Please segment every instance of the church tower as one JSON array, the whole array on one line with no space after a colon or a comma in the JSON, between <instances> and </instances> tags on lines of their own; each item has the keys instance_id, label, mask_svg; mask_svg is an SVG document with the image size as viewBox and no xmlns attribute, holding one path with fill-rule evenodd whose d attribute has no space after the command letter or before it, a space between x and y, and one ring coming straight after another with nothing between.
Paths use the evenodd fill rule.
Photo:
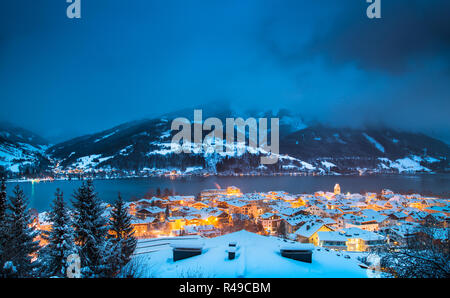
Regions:
<instances>
[{"instance_id":1,"label":"church tower","mask_svg":"<svg viewBox=\"0 0 450 298\"><path fill-rule=\"evenodd\" d=\"M334 187L334 194L337 195L341 194L341 189L339 184L336 184Z\"/></svg>"}]
</instances>

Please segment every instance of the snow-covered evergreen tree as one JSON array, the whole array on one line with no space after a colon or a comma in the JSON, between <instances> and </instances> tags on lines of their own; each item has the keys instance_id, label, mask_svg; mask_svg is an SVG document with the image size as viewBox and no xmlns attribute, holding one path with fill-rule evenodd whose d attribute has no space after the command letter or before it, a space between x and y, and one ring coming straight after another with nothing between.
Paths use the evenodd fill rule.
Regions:
<instances>
[{"instance_id":1,"label":"snow-covered evergreen tree","mask_svg":"<svg viewBox=\"0 0 450 298\"><path fill-rule=\"evenodd\" d=\"M107 239L108 229L107 220L104 216L105 209L97 198L92 181L90 180L83 183L79 189L75 191L73 204L74 208L74 219L73 224L75 231L75 239L81 260L81 273L83 277L89 277L98 278L107 277L110 271L108 264L110 257L109 247Z\"/></svg>"},{"instance_id":2,"label":"snow-covered evergreen tree","mask_svg":"<svg viewBox=\"0 0 450 298\"><path fill-rule=\"evenodd\" d=\"M3 274L3 269L6 261L5 258L5 245L7 242L7 238L8 234L7 229L8 225L7 218L7 200L6 185L5 180L3 177L0 187L0 278Z\"/></svg>"},{"instance_id":3,"label":"snow-covered evergreen tree","mask_svg":"<svg viewBox=\"0 0 450 298\"><path fill-rule=\"evenodd\" d=\"M70 216L64 202L63 194L58 188L52 205L52 209L49 213L49 219L52 224L51 230L43 235L43 238L49 242L40 252L41 264L41 277L51 277L55 276L60 277L66 277L66 271L69 265L67 262L69 255L77 253L74 241L74 233Z\"/></svg>"},{"instance_id":4,"label":"snow-covered evergreen tree","mask_svg":"<svg viewBox=\"0 0 450 298\"><path fill-rule=\"evenodd\" d=\"M165 211L165 217L167 221L170 216L170 210L168 205L167 204Z\"/></svg>"},{"instance_id":5,"label":"snow-covered evergreen tree","mask_svg":"<svg viewBox=\"0 0 450 298\"><path fill-rule=\"evenodd\" d=\"M7 215L8 219L8 238L4 248L4 252L5 264L9 272L13 272L15 276L20 278L31 277L35 276L35 270L36 264L33 260L39 248L38 242L34 240L38 233L32 226L32 219L27 205L27 201L23 192L18 185L14 189L13 194L10 198L9 211Z\"/></svg>"},{"instance_id":6,"label":"snow-covered evergreen tree","mask_svg":"<svg viewBox=\"0 0 450 298\"><path fill-rule=\"evenodd\" d=\"M3 227L1 226L6 224L6 218L7 202L6 183L5 179L3 177L1 182L0 189L0 229Z\"/></svg>"},{"instance_id":7,"label":"snow-covered evergreen tree","mask_svg":"<svg viewBox=\"0 0 450 298\"><path fill-rule=\"evenodd\" d=\"M110 261L113 269L113 273L116 274L129 262L138 242L134 236L133 228L131 225L132 216L128 213L128 209L119 192L117 200L113 204L113 209L111 213L110 227L111 231L111 241L113 260Z\"/></svg>"}]
</instances>

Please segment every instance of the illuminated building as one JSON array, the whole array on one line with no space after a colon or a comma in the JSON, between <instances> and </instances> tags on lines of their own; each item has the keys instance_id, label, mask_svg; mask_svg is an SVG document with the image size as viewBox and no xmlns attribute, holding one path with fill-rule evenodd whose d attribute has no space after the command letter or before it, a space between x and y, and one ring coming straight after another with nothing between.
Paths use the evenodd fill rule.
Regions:
<instances>
[{"instance_id":1,"label":"illuminated building","mask_svg":"<svg viewBox=\"0 0 450 298\"><path fill-rule=\"evenodd\" d=\"M358 228L349 228L338 231L318 231L318 245L324 247L341 250L354 251L367 251L379 246L385 245L386 241L385 237L376 233L370 231L366 231Z\"/></svg>"},{"instance_id":2,"label":"illuminated building","mask_svg":"<svg viewBox=\"0 0 450 298\"><path fill-rule=\"evenodd\" d=\"M340 195L341 193L341 189L339 184L336 184L334 187L334 194L336 195Z\"/></svg>"}]
</instances>

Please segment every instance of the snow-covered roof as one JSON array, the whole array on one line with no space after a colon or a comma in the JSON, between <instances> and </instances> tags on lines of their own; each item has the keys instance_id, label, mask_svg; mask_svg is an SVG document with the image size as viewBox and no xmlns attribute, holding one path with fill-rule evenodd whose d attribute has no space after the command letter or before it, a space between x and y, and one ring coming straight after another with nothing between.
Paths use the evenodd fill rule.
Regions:
<instances>
[{"instance_id":1,"label":"snow-covered roof","mask_svg":"<svg viewBox=\"0 0 450 298\"><path fill-rule=\"evenodd\" d=\"M271 217L276 215L276 214L269 212L263 214L259 217L262 219L267 219L271 218Z\"/></svg>"},{"instance_id":2,"label":"snow-covered roof","mask_svg":"<svg viewBox=\"0 0 450 298\"><path fill-rule=\"evenodd\" d=\"M165 209L160 208L156 206L151 207L141 208L137 211L139 212L143 212L143 211L147 212L151 214L155 214L163 212L165 212Z\"/></svg>"},{"instance_id":3,"label":"snow-covered roof","mask_svg":"<svg viewBox=\"0 0 450 298\"><path fill-rule=\"evenodd\" d=\"M338 216L343 215L343 212L341 210L337 209L330 209L326 211L328 215L329 214L331 216Z\"/></svg>"},{"instance_id":4,"label":"snow-covered roof","mask_svg":"<svg viewBox=\"0 0 450 298\"><path fill-rule=\"evenodd\" d=\"M306 263L287 258L281 256L280 249L283 245L294 243L280 238L263 236L245 231L241 231L214 238L199 240L205 244L201 255L174 262L172 250L169 246L164 246L159 250L146 255L138 255L142 261L144 277L163 277L167 278L188 277L204 277L227 278L241 277L250 278L259 278L264 277L268 278L327 277L347 277L362 278L367 277L366 270L359 267L359 261L355 258L346 259L333 252L313 250L312 263ZM235 260L228 260L226 256L229 242L237 242L236 256Z\"/></svg>"},{"instance_id":5,"label":"snow-covered roof","mask_svg":"<svg viewBox=\"0 0 450 298\"><path fill-rule=\"evenodd\" d=\"M308 238L310 237L316 232L323 226L326 225L321 221L310 221L305 223L294 233L297 235Z\"/></svg>"},{"instance_id":6,"label":"snow-covered roof","mask_svg":"<svg viewBox=\"0 0 450 298\"><path fill-rule=\"evenodd\" d=\"M234 207L240 207L238 208L245 206L249 204L249 202L245 202L240 200L229 200L231 201L227 201L227 204Z\"/></svg>"},{"instance_id":7,"label":"snow-covered roof","mask_svg":"<svg viewBox=\"0 0 450 298\"><path fill-rule=\"evenodd\" d=\"M144 219L133 218L131 221L132 224L147 224L152 223L157 219L154 217L148 217Z\"/></svg>"},{"instance_id":8,"label":"snow-covered roof","mask_svg":"<svg viewBox=\"0 0 450 298\"><path fill-rule=\"evenodd\" d=\"M191 241L181 241L174 243L170 244L170 247L175 248L185 248L198 249L202 249L204 245L205 244L200 241L195 241L189 240Z\"/></svg>"},{"instance_id":9,"label":"snow-covered roof","mask_svg":"<svg viewBox=\"0 0 450 298\"><path fill-rule=\"evenodd\" d=\"M397 212L393 214L392 215L396 217L396 218L403 219L407 217L407 214L406 214L402 212Z\"/></svg>"},{"instance_id":10,"label":"snow-covered roof","mask_svg":"<svg viewBox=\"0 0 450 298\"><path fill-rule=\"evenodd\" d=\"M170 196L169 195L168 200L172 202L183 201L195 201L195 197L193 196Z\"/></svg>"},{"instance_id":11,"label":"snow-covered roof","mask_svg":"<svg viewBox=\"0 0 450 298\"><path fill-rule=\"evenodd\" d=\"M369 240L381 240L385 239L385 237L381 235L371 231L367 231L359 228L354 227L350 227L352 228L348 228L342 229L338 232L342 232L345 237L350 238L356 238L361 239L366 241Z\"/></svg>"},{"instance_id":12,"label":"snow-covered roof","mask_svg":"<svg viewBox=\"0 0 450 298\"><path fill-rule=\"evenodd\" d=\"M291 216L305 209L306 208L299 208L283 207L275 206L271 208L273 209L273 210L278 212L279 213L284 215Z\"/></svg>"},{"instance_id":13,"label":"snow-covered roof","mask_svg":"<svg viewBox=\"0 0 450 298\"><path fill-rule=\"evenodd\" d=\"M311 250L311 251L315 249L315 247L313 244L307 243L300 243L294 242L296 243L291 243L283 244L279 245L281 251L282 250Z\"/></svg>"},{"instance_id":14,"label":"snow-covered roof","mask_svg":"<svg viewBox=\"0 0 450 298\"><path fill-rule=\"evenodd\" d=\"M380 213L376 211L370 209L366 209L361 211L361 216L365 218L367 219L365 220L374 220L379 223L384 221L387 217L388 216L383 215Z\"/></svg>"},{"instance_id":15,"label":"snow-covered roof","mask_svg":"<svg viewBox=\"0 0 450 298\"><path fill-rule=\"evenodd\" d=\"M347 236L346 238L343 234L336 231L322 231L317 233L318 235L319 241L329 241L342 242L346 242L347 240Z\"/></svg>"},{"instance_id":16,"label":"snow-covered roof","mask_svg":"<svg viewBox=\"0 0 450 298\"><path fill-rule=\"evenodd\" d=\"M150 204L160 201L162 201L162 199L154 197L151 199L146 199L144 198L134 202L134 203L141 204Z\"/></svg>"},{"instance_id":17,"label":"snow-covered roof","mask_svg":"<svg viewBox=\"0 0 450 298\"><path fill-rule=\"evenodd\" d=\"M191 233L191 234L200 232L209 231L215 230L215 227L212 225L202 225L198 226L194 225L185 225L187 226L183 226L183 228L188 234Z\"/></svg>"},{"instance_id":18,"label":"snow-covered roof","mask_svg":"<svg viewBox=\"0 0 450 298\"><path fill-rule=\"evenodd\" d=\"M417 212L413 212L409 214L410 217L417 221L423 220L428 214L428 213L421 211L415 211Z\"/></svg>"},{"instance_id":19,"label":"snow-covered roof","mask_svg":"<svg viewBox=\"0 0 450 298\"><path fill-rule=\"evenodd\" d=\"M389 230L395 234L396 234L402 237L416 233L418 230L418 226L417 224L409 223L404 223L406 224L395 226L393 226L389 227Z\"/></svg>"}]
</instances>

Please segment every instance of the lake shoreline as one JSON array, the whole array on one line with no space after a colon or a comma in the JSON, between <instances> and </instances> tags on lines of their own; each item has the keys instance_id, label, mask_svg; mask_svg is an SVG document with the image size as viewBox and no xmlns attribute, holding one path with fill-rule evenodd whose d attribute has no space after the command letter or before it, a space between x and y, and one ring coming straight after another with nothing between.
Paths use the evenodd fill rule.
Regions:
<instances>
[{"instance_id":1,"label":"lake shoreline","mask_svg":"<svg viewBox=\"0 0 450 298\"><path fill-rule=\"evenodd\" d=\"M363 193L370 192L379 193L385 188L401 194L410 194L417 193L423 195L444 198L450 197L450 174L418 175L413 175L341 176L221 176L208 176L159 177L99 179L94 179L94 187L100 199L106 202L111 202L115 200L119 192L125 200L130 201L155 195L158 188L162 191L166 188L179 195L198 195L202 190L209 189L225 188L229 186L236 186L244 193L276 191L283 191L293 194L313 193L319 191L332 191L335 184L340 183L343 193ZM64 192L66 200L70 200L75 190L80 187L84 180L59 180L36 182L21 180L7 182L8 195L12 194L14 184L19 184L29 199L31 207L40 210L47 210L57 188Z\"/></svg>"},{"instance_id":2,"label":"lake shoreline","mask_svg":"<svg viewBox=\"0 0 450 298\"><path fill-rule=\"evenodd\" d=\"M134 176L110 177L107 178L103 177L71 178L72 179L64 178L51 178L53 179L46 178L38 179L40 178L18 179L7 179L5 183L22 183L31 182L42 183L60 181L84 181L91 180L95 181L102 180L108 181L113 180L148 179L157 178L164 178L172 180L187 178L198 177L208 178L209 177L275 177L346 177L408 177L423 176L446 175L450 175L450 173L420 172L416 172L414 173L377 173L360 175L354 174L327 174L315 175L304 173L287 173L265 174L247 174L225 175L218 174L200 175L170 175Z\"/></svg>"}]
</instances>

